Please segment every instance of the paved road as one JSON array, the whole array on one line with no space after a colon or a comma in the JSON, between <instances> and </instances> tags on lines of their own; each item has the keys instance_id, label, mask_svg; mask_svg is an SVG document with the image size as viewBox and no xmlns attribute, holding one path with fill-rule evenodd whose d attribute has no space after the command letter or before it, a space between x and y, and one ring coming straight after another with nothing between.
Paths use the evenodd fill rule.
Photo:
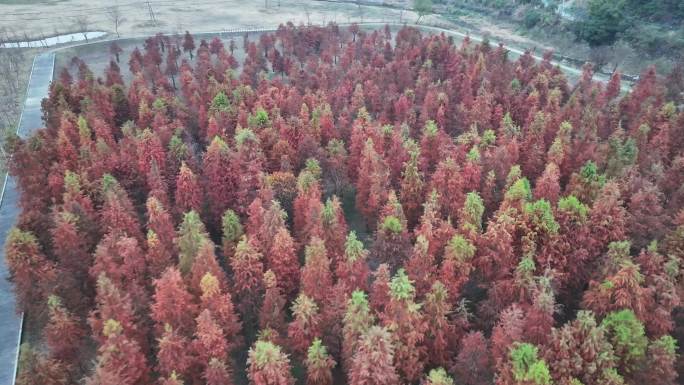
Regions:
<instances>
[{"instance_id":1,"label":"paved road","mask_svg":"<svg viewBox=\"0 0 684 385\"><path fill-rule=\"evenodd\" d=\"M18 353L19 342L21 337L22 316L17 315L15 308L16 304L12 285L8 280L8 270L5 263L4 246L8 232L16 222L20 210L18 206L18 192L13 178L5 177L4 187L0 196L0 256L0 385L14 384ZM27 92L27 96L17 132L19 136L26 138L37 129L43 127L41 107L41 100L48 95L48 88L53 76L54 58L54 53L44 53L35 57Z\"/></svg>"}]
</instances>

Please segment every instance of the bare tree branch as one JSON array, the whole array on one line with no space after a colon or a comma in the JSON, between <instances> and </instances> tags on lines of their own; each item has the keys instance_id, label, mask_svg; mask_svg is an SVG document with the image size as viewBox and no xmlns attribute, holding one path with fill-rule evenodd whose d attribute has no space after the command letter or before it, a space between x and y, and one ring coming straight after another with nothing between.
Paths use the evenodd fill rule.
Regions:
<instances>
[{"instance_id":1,"label":"bare tree branch","mask_svg":"<svg viewBox=\"0 0 684 385\"><path fill-rule=\"evenodd\" d=\"M86 42L88 41L87 33L89 30L90 24L90 20L88 16L86 15L80 15L75 18L75 25L77 29L83 36Z\"/></svg>"},{"instance_id":2,"label":"bare tree branch","mask_svg":"<svg viewBox=\"0 0 684 385\"><path fill-rule=\"evenodd\" d=\"M121 25L127 21L123 15L118 5L107 7L106 11L106 15L109 21L113 23L115 32L117 35L117 37L120 37L119 28Z\"/></svg>"}]
</instances>

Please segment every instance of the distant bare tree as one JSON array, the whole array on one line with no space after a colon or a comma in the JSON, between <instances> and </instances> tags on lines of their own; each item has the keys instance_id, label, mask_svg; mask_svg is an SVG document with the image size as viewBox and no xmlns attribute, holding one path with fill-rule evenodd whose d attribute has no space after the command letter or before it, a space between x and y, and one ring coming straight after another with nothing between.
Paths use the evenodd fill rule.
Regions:
<instances>
[{"instance_id":1,"label":"distant bare tree","mask_svg":"<svg viewBox=\"0 0 684 385\"><path fill-rule=\"evenodd\" d=\"M77 31L81 33L83 36L86 42L88 41L87 32L89 31L90 23L91 25L90 18L86 15L80 15L75 18L75 25L77 29Z\"/></svg>"},{"instance_id":2,"label":"distant bare tree","mask_svg":"<svg viewBox=\"0 0 684 385\"><path fill-rule=\"evenodd\" d=\"M606 64L612 60L614 52L612 46L603 45L599 46L591 47L590 51L589 56L590 61L594 64L594 68L596 72L600 72Z\"/></svg>"},{"instance_id":3,"label":"distant bare tree","mask_svg":"<svg viewBox=\"0 0 684 385\"><path fill-rule=\"evenodd\" d=\"M126 22L126 18L123 15L118 5L107 7L106 11L106 15L109 21L113 23L115 31L118 37L120 37L119 28L122 24Z\"/></svg>"}]
</instances>

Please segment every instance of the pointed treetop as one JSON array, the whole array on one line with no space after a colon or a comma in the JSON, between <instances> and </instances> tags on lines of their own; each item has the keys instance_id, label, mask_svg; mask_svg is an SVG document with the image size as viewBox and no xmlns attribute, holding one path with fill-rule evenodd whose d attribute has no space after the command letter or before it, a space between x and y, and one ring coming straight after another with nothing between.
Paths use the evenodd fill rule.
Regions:
<instances>
[{"instance_id":1,"label":"pointed treetop","mask_svg":"<svg viewBox=\"0 0 684 385\"><path fill-rule=\"evenodd\" d=\"M89 127L86 119L81 115L79 115L78 121L79 135L81 138L90 139L91 135L91 131Z\"/></svg>"},{"instance_id":2,"label":"pointed treetop","mask_svg":"<svg viewBox=\"0 0 684 385\"><path fill-rule=\"evenodd\" d=\"M466 156L466 159L471 162L475 163L479 162L480 158L480 152L477 147L473 146L470 150Z\"/></svg>"},{"instance_id":3,"label":"pointed treetop","mask_svg":"<svg viewBox=\"0 0 684 385\"><path fill-rule=\"evenodd\" d=\"M582 220L586 219L589 209L589 208L573 195L561 198L558 203L558 208L559 210L573 215Z\"/></svg>"},{"instance_id":4,"label":"pointed treetop","mask_svg":"<svg viewBox=\"0 0 684 385\"><path fill-rule=\"evenodd\" d=\"M476 249L474 245L470 241L459 234L455 234L448 243L446 247L445 253L445 257L454 257L460 262L465 262L469 261L474 257Z\"/></svg>"},{"instance_id":5,"label":"pointed treetop","mask_svg":"<svg viewBox=\"0 0 684 385\"><path fill-rule=\"evenodd\" d=\"M481 146L486 147L490 146L495 144L497 137L496 139L496 134L494 130L488 129L484 131L484 132L481 139Z\"/></svg>"},{"instance_id":6,"label":"pointed treetop","mask_svg":"<svg viewBox=\"0 0 684 385\"><path fill-rule=\"evenodd\" d=\"M222 226L223 236L224 240L228 240L234 242L235 242L245 233L241 224L239 216L231 209L227 209L224 214L222 218Z\"/></svg>"},{"instance_id":7,"label":"pointed treetop","mask_svg":"<svg viewBox=\"0 0 684 385\"><path fill-rule=\"evenodd\" d=\"M218 279L214 275L208 272L201 278L200 286L203 296L212 296L218 294L220 289Z\"/></svg>"},{"instance_id":8,"label":"pointed treetop","mask_svg":"<svg viewBox=\"0 0 684 385\"><path fill-rule=\"evenodd\" d=\"M113 336L122 333L123 329L120 323L117 321L113 319L109 319L105 321L103 328L103 334L106 338L107 337Z\"/></svg>"},{"instance_id":9,"label":"pointed treetop","mask_svg":"<svg viewBox=\"0 0 684 385\"><path fill-rule=\"evenodd\" d=\"M110 174L107 173L103 175L101 185L102 193L105 195L115 190L119 191L120 187L119 183L115 177Z\"/></svg>"},{"instance_id":10,"label":"pointed treetop","mask_svg":"<svg viewBox=\"0 0 684 385\"><path fill-rule=\"evenodd\" d=\"M403 227L400 220L397 217L393 216L386 216L382 224L382 228L384 231L388 231L397 234L401 233L403 231Z\"/></svg>"},{"instance_id":11,"label":"pointed treetop","mask_svg":"<svg viewBox=\"0 0 684 385\"><path fill-rule=\"evenodd\" d=\"M262 108L260 107L256 109L254 114L249 116L248 121L250 127L264 128L270 125L269 114Z\"/></svg>"},{"instance_id":12,"label":"pointed treetop","mask_svg":"<svg viewBox=\"0 0 684 385\"><path fill-rule=\"evenodd\" d=\"M530 216L531 220L534 225L548 233L553 234L558 233L559 226L555 219L551 208L551 204L545 199L541 199L531 203L527 203L524 207L525 213Z\"/></svg>"},{"instance_id":13,"label":"pointed treetop","mask_svg":"<svg viewBox=\"0 0 684 385\"><path fill-rule=\"evenodd\" d=\"M434 137L436 136L438 132L438 128L436 123L432 120L425 121L425 125L423 129L423 134L427 137Z\"/></svg>"},{"instance_id":14,"label":"pointed treetop","mask_svg":"<svg viewBox=\"0 0 684 385\"><path fill-rule=\"evenodd\" d=\"M308 349L307 356L307 361L312 362L325 362L329 356L327 350L326 346L322 344L322 342L319 338L315 338L311 345Z\"/></svg>"},{"instance_id":15,"label":"pointed treetop","mask_svg":"<svg viewBox=\"0 0 684 385\"><path fill-rule=\"evenodd\" d=\"M250 351L250 358L254 357L252 361L259 369L264 369L268 365L278 363L283 360L287 360L287 355L283 353L280 347L268 341L260 340L255 343L254 347Z\"/></svg>"},{"instance_id":16,"label":"pointed treetop","mask_svg":"<svg viewBox=\"0 0 684 385\"><path fill-rule=\"evenodd\" d=\"M60 298L53 294L48 296L47 303L50 310L54 309L59 308L62 306L62 302Z\"/></svg>"},{"instance_id":17,"label":"pointed treetop","mask_svg":"<svg viewBox=\"0 0 684 385\"><path fill-rule=\"evenodd\" d=\"M311 298L304 294L300 294L294 301L291 309L293 314L307 319L314 315L318 313L319 308L315 301Z\"/></svg>"},{"instance_id":18,"label":"pointed treetop","mask_svg":"<svg viewBox=\"0 0 684 385\"><path fill-rule=\"evenodd\" d=\"M392 279L390 283L390 293L392 297L398 300L413 300L415 296L415 289L412 282L406 274L404 268L398 270L396 274Z\"/></svg>"},{"instance_id":19,"label":"pointed treetop","mask_svg":"<svg viewBox=\"0 0 684 385\"><path fill-rule=\"evenodd\" d=\"M510 168L510 169L507 175L506 182L506 186L512 186L515 182L521 178L522 178L522 171L520 165L516 164Z\"/></svg>"},{"instance_id":20,"label":"pointed treetop","mask_svg":"<svg viewBox=\"0 0 684 385\"><path fill-rule=\"evenodd\" d=\"M312 175L318 179L321 177L322 171L320 164L318 160L314 158L307 158L305 163L305 167L304 170L311 173Z\"/></svg>"},{"instance_id":21,"label":"pointed treetop","mask_svg":"<svg viewBox=\"0 0 684 385\"><path fill-rule=\"evenodd\" d=\"M516 342L511 348L510 353L510 357L512 364L513 374L516 381L527 381L536 385L546 385L551 384L551 377L545 361L538 359L538 348L528 343L522 343Z\"/></svg>"},{"instance_id":22,"label":"pointed treetop","mask_svg":"<svg viewBox=\"0 0 684 385\"><path fill-rule=\"evenodd\" d=\"M196 255L198 254L199 250L205 243L210 242L209 237L199 216L193 209L185 214L182 222L178 231L178 235L175 239L179 252L179 268L184 273L189 271Z\"/></svg>"},{"instance_id":23,"label":"pointed treetop","mask_svg":"<svg viewBox=\"0 0 684 385\"><path fill-rule=\"evenodd\" d=\"M610 341L618 357L629 366L635 363L645 355L648 343L643 324L630 309L626 309L619 311L610 313L604 319L601 324L607 332Z\"/></svg>"},{"instance_id":24,"label":"pointed treetop","mask_svg":"<svg viewBox=\"0 0 684 385\"><path fill-rule=\"evenodd\" d=\"M622 241L618 241L610 242L608 246L608 255L612 261L618 262L630 260L631 241L627 240Z\"/></svg>"},{"instance_id":25,"label":"pointed treetop","mask_svg":"<svg viewBox=\"0 0 684 385\"><path fill-rule=\"evenodd\" d=\"M425 385L454 385L453 379L447 374L446 370L440 367L441 368L432 369L427 376L425 383Z\"/></svg>"},{"instance_id":26,"label":"pointed treetop","mask_svg":"<svg viewBox=\"0 0 684 385\"><path fill-rule=\"evenodd\" d=\"M350 262L354 262L360 259L365 260L368 255L368 251L364 247L363 243L357 238L355 231L350 231L346 239L345 246L345 254L346 260Z\"/></svg>"},{"instance_id":27,"label":"pointed treetop","mask_svg":"<svg viewBox=\"0 0 684 385\"><path fill-rule=\"evenodd\" d=\"M505 199L509 201L515 201L519 200L526 201L530 200L532 196L531 191L530 184L528 179L524 177L516 180L513 184L508 190L505 195Z\"/></svg>"},{"instance_id":28,"label":"pointed treetop","mask_svg":"<svg viewBox=\"0 0 684 385\"><path fill-rule=\"evenodd\" d=\"M209 153L227 153L229 150L229 148L225 141L219 136L218 135L213 137L212 141L208 147L206 151L207 155Z\"/></svg>"},{"instance_id":29,"label":"pointed treetop","mask_svg":"<svg viewBox=\"0 0 684 385\"><path fill-rule=\"evenodd\" d=\"M220 111L224 111L230 106L230 102L226 94L222 91L220 91L220 92L216 94L212 100L211 106L210 108L211 110Z\"/></svg>"},{"instance_id":30,"label":"pointed treetop","mask_svg":"<svg viewBox=\"0 0 684 385\"><path fill-rule=\"evenodd\" d=\"M80 193L81 187L80 179L79 175L69 170L66 170L64 178L64 182L65 190L71 193Z\"/></svg>"},{"instance_id":31,"label":"pointed treetop","mask_svg":"<svg viewBox=\"0 0 684 385\"><path fill-rule=\"evenodd\" d=\"M254 143L258 143L258 139L252 130L247 128L248 129L238 129L235 135L235 143L237 144L238 148L242 146L247 142Z\"/></svg>"},{"instance_id":32,"label":"pointed treetop","mask_svg":"<svg viewBox=\"0 0 684 385\"><path fill-rule=\"evenodd\" d=\"M466 227L472 227L479 232L482 228L482 219L485 209L483 200L477 192L475 191L467 193L465 202L461 212L461 226Z\"/></svg>"},{"instance_id":33,"label":"pointed treetop","mask_svg":"<svg viewBox=\"0 0 684 385\"><path fill-rule=\"evenodd\" d=\"M277 277L273 271L269 269L263 274L263 279L264 287L267 289L275 288L277 285Z\"/></svg>"},{"instance_id":34,"label":"pointed treetop","mask_svg":"<svg viewBox=\"0 0 684 385\"><path fill-rule=\"evenodd\" d=\"M364 310L369 310L369 304L367 296L365 292L360 290L353 291L349 300L348 301L348 308L352 308L361 310L366 309Z\"/></svg>"},{"instance_id":35,"label":"pointed treetop","mask_svg":"<svg viewBox=\"0 0 684 385\"><path fill-rule=\"evenodd\" d=\"M331 196L333 197L327 199L323 207L321 214L324 224L329 225L333 224L337 221L337 217L339 205L339 199L335 196Z\"/></svg>"}]
</instances>

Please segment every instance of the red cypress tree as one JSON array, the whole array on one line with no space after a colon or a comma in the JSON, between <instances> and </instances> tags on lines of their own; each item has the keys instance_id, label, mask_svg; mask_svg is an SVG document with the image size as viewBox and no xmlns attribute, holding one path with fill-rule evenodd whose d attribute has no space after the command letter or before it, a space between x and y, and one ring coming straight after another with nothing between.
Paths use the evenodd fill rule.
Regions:
<instances>
[{"instance_id":1,"label":"red cypress tree","mask_svg":"<svg viewBox=\"0 0 684 385\"><path fill-rule=\"evenodd\" d=\"M355 290L351 296L347 303L347 308L343 318L342 343L342 358L346 370L351 369L352 360L355 355L356 350L360 337L366 333L373 324L375 320L370 308L367 297L363 291Z\"/></svg>"},{"instance_id":2,"label":"red cypress tree","mask_svg":"<svg viewBox=\"0 0 684 385\"><path fill-rule=\"evenodd\" d=\"M677 344L676 340L669 335L665 335L649 343L645 362L636 375L638 383L661 385L673 385L678 383L678 374L675 368Z\"/></svg>"},{"instance_id":3,"label":"red cypress tree","mask_svg":"<svg viewBox=\"0 0 684 385\"><path fill-rule=\"evenodd\" d=\"M440 267L439 275L442 282L446 282L446 286L450 300L455 300L460 296L462 288L468 280L472 267L472 260L475 254L475 246L468 240L460 235L455 235L449 242L445 248L444 258Z\"/></svg>"},{"instance_id":4,"label":"red cypress tree","mask_svg":"<svg viewBox=\"0 0 684 385\"><path fill-rule=\"evenodd\" d=\"M79 296L91 295L92 283L88 274L88 268L92 263L92 256L89 251L88 236L85 232L81 230L81 226L86 225L80 216L76 215L69 211L55 212L54 218L55 224L51 231L53 246L53 251L58 261L59 267L72 277L80 293L74 293Z\"/></svg>"},{"instance_id":5,"label":"red cypress tree","mask_svg":"<svg viewBox=\"0 0 684 385\"><path fill-rule=\"evenodd\" d=\"M406 272L413 283L416 289L417 298L423 298L425 294L429 291L435 277L437 268L435 259L433 255L429 254L429 243L423 235L418 235L411 256L405 265Z\"/></svg>"},{"instance_id":6,"label":"red cypress tree","mask_svg":"<svg viewBox=\"0 0 684 385\"><path fill-rule=\"evenodd\" d=\"M69 312L62 304L60 298L51 295L48 299L48 322L43 331L44 337L49 348L51 357L66 363L70 364L77 361L81 346L82 340L85 335L85 332L78 318Z\"/></svg>"},{"instance_id":7,"label":"red cypress tree","mask_svg":"<svg viewBox=\"0 0 684 385\"><path fill-rule=\"evenodd\" d=\"M86 384L90 385L103 384L113 384L132 385L149 382L150 371L145 356L137 343L126 336L120 323L114 319L108 319L104 324L103 334L106 339L99 349L96 364L93 375L86 380Z\"/></svg>"},{"instance_id":8,"label":"red cypress tree","mask_svg":"<svg viewBox=\"0 0 684 385\"><path fill-rule=\"evenodd\" d=\"M107 233L120 232L137 240L142 241L141 227L134 209L126 191L113 176L106 174L102 177L102 194L104 198L104 204L101 210L101 222Z\"/></svg>"},{"instance_id":9,"label":"red cypress tree","mask_svg":"<svg viewBox=\"0 0 684 385\"><path fill-rule=\"evenodd\" d=\"M425 335L428 325L423 315L419 310L420 305L415 303L415 289L403 269L400 269L390 282L390 299L380 317L385 327L390 328L393 332L395 351L394 361L402 377L411 382L416 381L422 373L427 359L427 351L425 343Z\"/></svg>"},{"instance_id":10,"label":"red cypress tree","mask_svg":"<svg viewBox=\"0 0 684 385\"><path fill-rule=\"evenodd\" d=\"M236 246L240 239L244 234L243 227L237 214L233 210L227 209L223 216L222 223L222 240L223 256L228 259L233 255Z\"/></svg>"},{"instance_id":11,"label":"red cypress tree","mask_svg":"<svg viewBox=\"0 0 684 385\"><path fill-rule=\"evenodd\" d=\"M305 294L318 303L323 303L331 291L333 286L332 275L330 269L330 263L325 246L322 240L318 238L313 238L305 250L305 263L301 271L301 285L300 292Z\"/></svg>"},{"instance_id":12,"label":"red cypress tree","mask_svg":"<svg viewBox=\"0 0 684 385\"><path fill-rule=\"evenodd\" d=\"M345 238L348 231L344 214L339 199L335 196L327 200L321 212L321 218L322 232L321 236L324 242L333 266L336 266L343 257L345 249Z\"/></svg>"},{"instance_id":13,"label":"red cypress tree","mask_svg":"<svg viewBox=\"0 0 684 385\"><path fill-rule=\"evenodd\" d=\"M321 317L318 305L313 299L304 294L300 294L294 302L292 306L293 320L288 327L288 341L292 350L301 356L305 355L307 350L315 338L319 338L322 332Z\"/></svg>"},{"instance_id":14,"label":"red cypress tree","mask_svg":"<svg viewBox=\"0 0 684 385\"><path fill-rule=\"evenodd\" d=\"M94 256L94 262L90 269L90 274L93 279L97 279L101 274L105 274L113 282L120 287L124 288L133 296L136 301L144 294L139 291L145 281L146 266L145 265L145 256L136 239L122 235L119 231L105 235L97 247Z\"/></svg>"},{"instance_id":15,"label":"red cypress tree","mask_svg":"<svg viewBox=\"0 0 684 385\"><path fill-rule=\"evenodd\" d=\"M146 349L146 328L135 308L134 304L130 295L126 292L118 288L105 274L101 274L97 281L95 303L95 307L90 313L88 320L92 332L91 336L101 347L106 343L107 337L104 333L105 325L108 320L116 318L118 326L126 337L136 342L141 349Z\"/></svg>"},{"instance_id":16,"label":"red cypress tree","mask_svg":"<svg viewBox=\"0 0 684 385\"><path fill-rule=\"evenodd\" d=\"M423 173L419 170L418 158L419 154L417 150L411 150L409 160L404 165L404 169L402 175L400 198L404 211L406 215L409 227L412 228L417 224L420 214L421 204L424 200L424 188Z\"/></svg>"},{"instance_id":17,"label":"red cypress tree","mask_svg":"<svg viewBox=\"0 0 684 385\"><path fill-rule=\"evenodd\" d=\"M177 214L181 214L191 210L200 211L202 207L202 192L196 176L188 166L183 161L176 180L175 199Z\"/></svg>"},{"instance_id":18,"label":"red cypress tree","mask_svg":"<svg viewBox=\"0 0 684 385\"><path fill-rule=\"evenodd\" d=\"M231 164L233 168L231 171L238 175L234 200L231 199L231 203L238 213L244 214L244 208L248 206L255 198L261 186L261 180L265 159L260 147L258 138L251 129L241 129L235 135L235 141L237 149L233 160Z\"/></svg>"},{"instance_id":19,"label":"red cypress tree","mask_svg":"<svg viewBox=\"0 0 684 385\"><path fill-rule=\"evenodd\" d=\"M350 385L391 385L400 383L400 378L393 363L394 359L394 347L391 335L385 328L374 326L361 336L348 375Z\"/></svg>"},{"instance_id":20,"label":"red cypress tree","mask_svg":"<svg viewBox=\"0 0 684 385\"><path fill-rule=\"evenodd\" d=\"M226 291L229 287L225 273L223 269L218 263L214 250L215 250L215 245L210 241L202 243L198 250L196 258L194 260L190 273L187 278L189 278L188 282L191 293L192 292L199 296L202 292L201 283L206 274L212 275L217 281L221 291Z\"/></svg>"},{"instance_id":21,"label":"red cypress tree","mask_svg":"<svg viewBox=\"0 0 684 385\"><path fill-rule=\"evenodd\" d=\"M259 315L259 326L261 330L271 329L279 334L285 333L285 314L284 310L286 305L286 300L282 293L277 281L277 277L272 270L268 270L264 273L263 280L265 289L264 298Z\"/></svg>"},{"instance_id":22,"label":"red cypress tree","mask_svg":"<svg viewBox=\"0 0 684 385\"><path fill-rule=\"evenodd\" d=\"M390 215L383 218L381 222L379 223L375 241L373 245L373 253L380 262L387 263L392 271L394 271L405 263L411 252L410 237L408 231L405 226L405 222L395 215Z\"/></svg>"},{"instance_id":23,"label":"red cypress tree","mask_svg":"<svg viewBox=\"0 0 684 385\"><path fill-rule=\"evenodd\" d=\"M231 352L242 343L240 334L242 325L235 311L231 295L227 292L223 293L219 280L211 272L207 272L201 280L200 287L201 291L200 304L200 308L204 310L209 310L217 324L221 327L226 338L229 342L228 348Z\"/></svg>"},{"instance_id":24,"label":"red cypress tree","mask_svg":"<svg viewBox=\"0 0 684 385\"><path fill-rule=\"evenodd\" d=\"M389 294L390 290L389 286L391 277L389 267L389 265L383 263L379 265L373 274L373 280L370 292L370 303L372 308L376 313L380 314L383 312L386 305L389 301Z\"/></svg>"},{"instance_id":25,"label":"red cypress tree","mask_svg":"<svg viewBox=\"0 0 684 385\"><path fill-rule=\"evenodd\" d=\"M164 328L164 332L158 340L158 350L156 355L157 361L157 370L162 376L175 377L179 376L183 377L187 375L195 359L192 355L192 351L187 347L191 346L191 341L174 329L167 323Z\"/></svg>"},{"instance_id":26,"label":"red cypress tree","mask_svg":"<svg viewBox=\"0 0 684 385\"><path fill-rule=\"evenodd\" d=\"M217 135L207 148L203 158L203 168L202 172L203 176L204 188L210 221L214 225L218 224L225 210L229 208L235 197L235 179L240 175L232 173L234 169L232 164L234 156L227 144ZM245 203L244 209L250 201Z\"/></svg>"},{"instance_id":27,"label":"red cypress tree","mask_svg":"<svg viewBox=\"0 0 684 385\"><path fill-rule=\"evenodd\" d=\"M195 337L191 345L193 350L197 356L198 361L205 371L207 366L211 359L215 358L223 361L227 359L228 355L228 346L225 335L222 329L214 319L210 310L204 309L196 319L196 324Z\"/></svg>"},{"instance_id":28,"label":"red cypress tree","mask_svg":"<svg viewBox=\"0 0 684 385\"><path fill-rule=\"evenodd\" d=\"M300 244L307 244L313 236L322 237L321 218L321 213L323 209L323 205L321 202L321 191L318 176L320 170L316 168L313 170L306 169L299 174L298 181L298 193L294 203L294 233Z\"/></svg>"},{"instance_id":29,"label":"red cypress tree","mask_svg":"<svg viewBox=\"0 0 684 385\"><path fill-rule=\"evenodd\" d=\"M193 297L188 291L178 269L174 267L170 267L159 278L154 281L155 291L153 298L153 302L150 309L152 318L156 323L157 334L161 334L167 324L173 329L184 335L188 335L193 330L195 317L197 312Z\"/></svg>"},{"instance_id":30,"label":"red cypress tree","mask_svg":"<svg viewBox=\"0 0 684 385\"><path fill-rule=\"evenodd\" d=\"M373 140L369 138L366 142L362 154L358 171L358 180L356 184L356 206L364 216L369 224L374 224L379 216L380 210L385 203L389 184L389 170L387 164L380 154L376 153Z\"/></svg>"},{"instance_id":31,"label":"red cypress tree","mask_svg":"<svg viewBox=\"0 0 684 385\"><path fill-rule=\"evenodd\" d=\"M5 247L5 257L10 275L10 279L14 284L17 297L17 311L32 311L39 315L48 296L52 292L57 282L57 270L53 263L48 260L42 252L36 238L32 233L23 231L14 227L8 234Z\"/></svg>"},{"instance_id":32,"label":"red cypress tree","mask_svg":"<svg viewBox=\"0 0 684 385\"><path fill-rule=\"evenodd\" d=\"M234 256L230 259L230 265L233 272L234 288L236 297L238 298L238 305L243 317L243 322L256 316L256 313L261 295L263 274L264 270L261 253L258 252L253 240L243 237L237 245Z\"/></svg>"},{"instance_id":33,"label":"red cypress tree","mask_svg":"<svg viewBox=\"0 0 684 385\"><path fill-rule=\"evenodd\" d=\"M555 205L558 200L560 191L559 178L560 178L558 166L554 163L548 163L542 175L537 179L534 190L534 195L535 199L544 199Z\"/></svg>"},{"instance_id":34,"label":"red cypress tree","mask_svg":"<svg viewBox=\"0 0 684 385\"><path fill-rule=\"evenodd\" d=\"M27 343L23 343L20 347L21 354L19 358L17 376L14 382L19 385L66 385L71 383L70 381L68 368L60 361L55 359L51 359L44 355L39 353Z\"/></svg>"},{"instance_id":35,"label":"red cypress tree","mask_svg":"<svg viewBox=\"0 0 684 385\"><path fill-rule=\"evenodd\" d=\"M336 364L333 358L328 353L326 348L320 339L315 339L308 349L305 363L307 370L307 376L306 385L333 385L333 377L332 370Z\"/></svg>"},{"instance_id":36,"label":"red cypress tree","mask_svg":"<svg viewBox=\"0 0 684 385\"><path fill-rule=\"evenodd\" d=\"M429 362L438 365L446 366L454 352L454 347L456 343L458 335L456 326L452 320L453 309L449 300L448 293L444 285L439 281L435 281L429 293L427 293L424 304L424 315L427 326L425 333L425 341L429 354Z\"/></svg>"},{"instance_id":37,"label":"red cypress tree","mask_svg":"<svg viewBox=\"0 0 684 385\"><path fill-rule=\"evenodd\" d=\"M195 45L193 37L188 31L186 31L183 40L183 51L189 53L191 61L193 58L193 50L195 49Z\"/></svg>"},{"instance_id":38,"label":"red cypress tree","mask_svg":"<svg viewBox=\"0 0 684 385\"><path fill-rule=\"evenodd\" d=\"M516 305L513 305L501 312L499 320L492 332L491 345L492 356L494 360L495 366L499 372L503 368L507 359L510 349L514 342L519 341L523 338L524 312Z\"/></svg>"},{"instance_id":39,"label":"red cypress tree","mask_svg":"<svg viewBox=\"0 0 684 385\"><path fill-rule=\"evenodd\" d=\"M584 385L603 384L606 379L604 373L615 366L615 358L604 329L598 326L593 314L587 311L579 311L576 319L568 323L561 328L553 330L550 338L547 342L544 357L552 369L552 378L559 383L567 383L573 378L578 378Z\"/></svg>"},{"instance_id":40,"label":"red cypress tree","mask_svg":"<svg viewBox=\"0 0 684 385\"><path fill-rule=\"evenodd\" d=\"M175 248L173 242L174 237L175 237L174 224L171 216L166 209L156 197L149 197L146 203L148 221L147 228L156 234L164 249L168 254L173 255L175 252Z\"/></svg>"},{"instance_id":41,"label":"red cypress tree","mask_svg":"<svg viewBox=\"0 0 684 385\"><path fill-rule=\"evenodd\" d=\"M203 377L207 385L233 385L232 371L230 367L223 361L216 358L212 358L209 362L204 372Z\"/></svg>"},{"instance_id":42,"label":"red cypress tree","mask_svg":"<svg viewBox=\"0 0 684 385\"><path fill-rule=\"evenodd\" d=\"M296 291L298 286L300 273L299 262L295 250L294 242L287 228L283 226L278 231L273 239L272 246L267 256L266 261L268 268L271 269L278 279L278 284L282 291L287 297L291 297Z\"/></svg>"},{"instance_id":43,"label":"red cypress tree","mask_svg":"<svg viewBox=\"0 0 684 385\"><path fill-rule=\"evenodd\" d=\"M493 375L492 362L492 358L488 348L488 342L482 333L478 332L471 332L466 335L461 342L461 347L455 360L454 365L452 370L460 381L465 385L475 385L492 382Z\"/></svg>"},{"instance_id":44,"label":"red cypress tree","mask_svg":"<svg viewBox=\"0 0 684 385\"><path fill-rule=\"evenodd\" d=\"M291 373L290 361L286 354L282 352L280 347L270 342L264 341L257 341L253 347L249 349L247 362L248 368L247 375L251 385L294 385L295 381Z\"/></svg>"},{"instance_id":45,"label":"red cypress tree","mask_svg":"<svg viewBox=\"0 0 684 385\"><path fill-rule=\"evenodd\" d=\"M369 254L360 240L358 240L355 232L351 231L347 236L345 243L344 257L338 263L336 269L336 275L338 282L342 282L349 292L357 290L367 291L370 272L367 259Z\"/></svg>"}]
</instances>

